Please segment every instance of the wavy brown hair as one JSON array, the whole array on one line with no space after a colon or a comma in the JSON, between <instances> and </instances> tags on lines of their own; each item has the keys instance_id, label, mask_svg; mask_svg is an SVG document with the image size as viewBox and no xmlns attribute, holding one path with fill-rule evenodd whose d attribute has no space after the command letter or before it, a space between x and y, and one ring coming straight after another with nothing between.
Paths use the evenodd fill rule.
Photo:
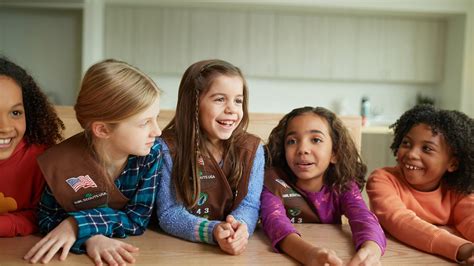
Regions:
<instances>
[{"instance_id":1,"label":"wavy brown hair","mask_svg":"<svg viewBox=\"0 0 474 266\"><path fill-rule=\"evenodd\" d=\"M390 147L396 157L399 147L403 139L412 127L421 124L425 124L431 127L433 135L441 134L448 145L459 162L457 170L452 172L446 172L442 178L442 182L452 189L463 194L469 194L474 192L474 120L461 112L453 110L443 110L430 105L418 105L405 112L390 128L394 128L394 140Z\"/></svg>"},{"instance_id":2,"label":"wavy brown hair","mask_svg":"<svg viewBox=\"0 0 474 266\"><path fill-rule=\"evenodd\" d=\"M3 57L0 57L0 76L6 76L14 80L22 90L23 103L26 117L26 129L24 137L25 141L29 144L36 144L45 145L49 147L62 140L62 132L65 128L63 123L59 118L53 106L48 100L46 95L41 90L33 78L21 67Z\"/></svg>"},{"instance_id":3,"label":"wavy brown hair","mask_svg":"<svg viewBox=\"0 0 474 266\"><path fill-rule=\"evenodd\" d=\"M175 137L176 143L175 142L176 151L173 158L173 163L172 176L178 199L190 208L196 204L201 189L197 161L201 154L210 155L205 145L207 136L201 132L199 122L199 102L200 96L207 92L212 85L216 78L223 75L232 77L236 76L241 78L243 83L243 115L242 120L229 139L224 142L224 154L229 157L231 163L232 161L230 176L227 177L229 183L234 190L237 186L241 177L243 167L238 157L240 147L235 146L235 140L243 135L247 128L249 119L248 112L248 87L241 71L239 68L223 60L214 59L196 62L187 68L180 82L175 116L165 128L163 132L172 131Z\"/></svg>"},{"instance_id":4,"label":"wavy brown hair","mask_svg":"<svg viewBox=\"0 0 474 266\"><path fill-rule=\"evenodd\" d=\"M328 122L330 135L333 144L332 150L336 158L336 164L330 163L324 175L324 184L331 188L341 192L346 191L349 187L350 182L354 181L362 191L365 183L365 176L367 169L366 165L363 163L355 144L349 132L341 120L332 112L322 107L307 107L309 106L294 109L280 120L278 125L271 131L268 141L267 148L267 166L281 167L288 175L293 183L296 184L297 177L292 172L286 160L285 151L285 137L288 125L293 118L304 114L311 113L323 118Z\"/></svg>"}]
</instances>

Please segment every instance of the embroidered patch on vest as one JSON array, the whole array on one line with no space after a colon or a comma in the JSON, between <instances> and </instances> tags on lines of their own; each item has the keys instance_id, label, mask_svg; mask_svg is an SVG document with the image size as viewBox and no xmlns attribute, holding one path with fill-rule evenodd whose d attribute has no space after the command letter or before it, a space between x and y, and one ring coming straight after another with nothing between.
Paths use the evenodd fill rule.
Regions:
<instances>
[{"instance_id":1,"label":"embroidered patch on vest","mask_svg":"<svg viewBox=\"0 0 474 266\"><path fill-rule=\"evenodd\" d=\"M283 193L282 196L283 198L287 198L302 197L301 195L292 189L289 189L287 193Z\"/></svg>"},{"instance_id":2,"label":"embroidered patch on vest","mask_svg":"<svg viewBox=\"0 0 474 266\"><path fill-rule=\"evenodd\" d=\"M89 175L87 175L83 176L73 177L66 179L66 182L76 193L79 189L84 188L97 187L97 186L93 180L91 179Z\"/></svg>"},{"instance_id":3,"label":"embroidered patch on vest","mask_svg":"<svg viewBox=\"0 0 474 266\"><path fill-rule=\"evenodd\" d=\"M204 160L202 156L199 156L198 159L198 164L202 166L204 166Z\"/></svg>"},{"instance_id":4,"label":"embroidered patch on vest","mask_svg":"<svg viewBox=\"0 0 474 266\"><path fill-rule=\"evenodd\" d=\"M201 175L200 178L202 180L207 180L214 179L217 177L214 175Z\"/></svg>"},{"instance_id":5,"label":"embroidered patch on vest","mask_svg":"<svg viewBox=\"0 0 474 266\"><path fill-rule=\"evenodd\" d=\"M97 194L88 193L84 194L84 198L74 201L74 205L78 205L87 203L94 200L98 200L102 198L107 196L107 192L100 192Z\"/></svg>"},{"instance_id":6,"label":"embroidered patch on vest","mask_svg":"<svg viewBox=\"0 0 474 266\"><path fill-rule=\"evenodd\" d=\"M200 192L199 198L197 204L199 206L201 206L207 202L208 198L208 194L203 192Z\"/></svg>"},{"instance_id":7,"label":"embroidered patch on vest","mask_svg":"<svg viewBox=\"0 0 474 266\"><path fill-rule=\"evenodd\" d=\"M294 217L299 215L301 212L301 210L297 208L289 208L288 211L289 214Z\"/></svg>"}]
</instances>

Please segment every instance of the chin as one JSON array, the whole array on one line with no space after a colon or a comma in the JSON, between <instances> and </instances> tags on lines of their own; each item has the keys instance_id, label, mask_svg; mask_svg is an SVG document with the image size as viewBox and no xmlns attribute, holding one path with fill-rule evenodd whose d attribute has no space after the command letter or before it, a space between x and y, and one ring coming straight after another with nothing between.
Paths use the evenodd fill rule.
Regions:
<instances>
[{"instance_id":1,"label":"chin","mask_svg":"<svg viewBox=\"0 0 474 266\"><path fill-rule=\"evenodd\" d=\"M217 137L221 140L228 140L232 135L232 133L228 133L230 134L221 134Z\"/></svg>"},{"instance_id":2,"label":"chin","mask_svg":"<svg viewBox=\"0 0 474 266\"><path fill-rule=\"evenodd\" d=\"M151 149L146 149L148 150L144 150L134 153L134 155L139 156L145 156L149 154Z\"/></svg>"}]
</instances>

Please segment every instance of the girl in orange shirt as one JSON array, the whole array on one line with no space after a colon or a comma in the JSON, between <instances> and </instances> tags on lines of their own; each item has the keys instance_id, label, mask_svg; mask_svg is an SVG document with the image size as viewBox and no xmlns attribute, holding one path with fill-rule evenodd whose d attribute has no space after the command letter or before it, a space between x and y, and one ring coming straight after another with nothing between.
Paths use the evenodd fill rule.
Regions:
<instances>
[{"instance_id":1,"label":"girl in orange shirt","mask_svg":"<svg viewBox=\"0 0 474 266\"><path fill-rule=\"evenodd\" d=\"M404 113L398 121L390 127L394 129L394 140L391 146L398 163L395 167L387 167L375 170L368 179L367 190L372 208L384 229L396 238L407 244L423 251L443 256L450 259L469 264L474 263L474 193L474 120L461 112L455 111L440 110L428 105L419 105ZM450 227L449 231L438 227L439 225Z\"/></svg>"}]
</instances>

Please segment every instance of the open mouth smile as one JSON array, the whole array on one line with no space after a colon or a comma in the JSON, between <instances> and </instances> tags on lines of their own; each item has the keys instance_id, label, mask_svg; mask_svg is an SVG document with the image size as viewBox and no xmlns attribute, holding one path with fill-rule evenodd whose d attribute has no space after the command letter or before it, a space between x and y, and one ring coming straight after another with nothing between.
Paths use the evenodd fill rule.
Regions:
<instances>
[{"instance_id":1,"label":"open mouth smile","mask_svg":"<svg viewBox=\"0 0 474 266\"><path fill-rule=\"evenodd\" d=\"M423 168L408 164L406 164L403 166L407 169L412 170L422 170Z\"/></svg>"}]
</instances>

